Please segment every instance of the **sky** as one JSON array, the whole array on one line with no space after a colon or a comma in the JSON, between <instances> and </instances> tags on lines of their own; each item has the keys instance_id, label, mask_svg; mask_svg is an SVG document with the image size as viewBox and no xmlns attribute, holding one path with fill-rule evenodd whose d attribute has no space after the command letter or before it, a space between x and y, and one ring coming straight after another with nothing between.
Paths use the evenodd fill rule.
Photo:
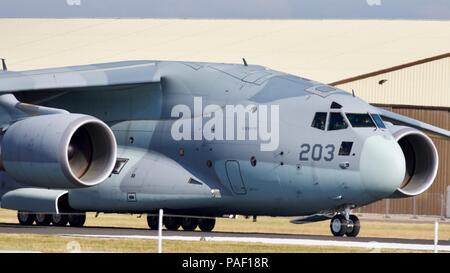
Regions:
<instances>
[{"instance_id":1,"label":"sky","mask_svg":"<svg viewBox=\"0 0 450 273\"><path fill-rule=\"evenodd\" d=\"M413 19L450 20L450 0L0 0L0 18L9 17L52 17L64 18L79 17L92 18L96 17L131 18L197 18L238 19Z\"/></svg>"}]
</instances>

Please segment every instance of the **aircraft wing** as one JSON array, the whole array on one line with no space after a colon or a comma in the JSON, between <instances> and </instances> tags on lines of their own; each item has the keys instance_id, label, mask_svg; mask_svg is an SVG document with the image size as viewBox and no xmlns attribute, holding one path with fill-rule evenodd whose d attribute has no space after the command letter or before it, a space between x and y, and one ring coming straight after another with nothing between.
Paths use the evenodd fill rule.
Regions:
<instances>
[{"instance_id":1,"label":"aircraft wing","mask_svg":"<svg viewBox=\"0 0 450 273\"><path fill-rule=\"evenodd\" d=\"M378 108L384 120L388 121L392 121L396 122L416 128L416 129L428 131L432 133L434 133L438 135L450 138L450 131L448 130L431 125L414 119L399 114L380 108Z\"/></svg>"},{"instance_id":2,"label":"aircraft wing","mask_svg":"<svg viewBox=\"0 0 450 273\"><path fill-rule=\"evenodd\" d=\"M34 70L19 72L6 71L0 74L0 94L11 93L22 91L48 90L55 89L72 89L76 88L119 85L134 84L140 84L156 82L160 82L159 76L155 74L157 62L152 61L130 61L122 62L77 66L58 68Z\"/></svg>"}]
</instances>

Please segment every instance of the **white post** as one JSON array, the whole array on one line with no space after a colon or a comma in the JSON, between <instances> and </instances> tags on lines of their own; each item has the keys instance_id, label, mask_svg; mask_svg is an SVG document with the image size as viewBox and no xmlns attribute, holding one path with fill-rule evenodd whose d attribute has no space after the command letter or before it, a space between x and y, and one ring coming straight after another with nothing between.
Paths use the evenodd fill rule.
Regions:
<instances>
[{"instance_id":1,"label":"white post","mask_svg":"<svg viewBox=\"0 0 450 273\"><path fill-rule=\"evenodd\" d=\"M159 210L158 225L158 253L162 253L162 232L163 214L163 209L161 209Z\"/></svg>"},{"instance_id":2,"label":"white post","mask_svg":"<svg viewBox=\"0 0 450 273\"><path fill-rule=\"evenodd\" d=\"M434 253L438 253L438 232L439 224L437 220L435 222L434 228L435 226L434 235Z\"/></svg>"}]
</instances>

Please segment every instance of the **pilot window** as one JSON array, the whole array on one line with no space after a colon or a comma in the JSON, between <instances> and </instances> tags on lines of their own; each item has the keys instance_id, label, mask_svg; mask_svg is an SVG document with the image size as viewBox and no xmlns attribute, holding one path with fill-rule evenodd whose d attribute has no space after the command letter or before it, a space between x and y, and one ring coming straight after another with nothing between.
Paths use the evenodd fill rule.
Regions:
<instances>
[{"instance_id":1,"label":"pilot window","mask_svg":"<svg viewBox=\"0 0 450 273\"><path fill-rule=\"evenodd\" d=\"M351 114L347 113L346 115L351 125L356 128L367 127L376 127L369 114Z\"/></svg>"},{"instance_id":2,"label":"pilot window","mask_svg":"<svg viewBox=\"0 0 450 273\"><path fill-rule=\"evenodd\" d=\"M331 111L329 120L328 129L329 131L334 130L338 130L347 128L348 126L344 119L344 118L341 114L341 113L332 112Z\"/></svg>"},{"instance_id":3,"label":"pilot window","mask_svg":"<svg viewBox=\"0 0 450 273\"><path fill-rule=\"evenodd\" d=\"M326 112L319 112L315 114L313 121L311 126L315 128L317 128L321 130L325 130L325 126L326 122L327 114Z\"/></svg>"},{"instance_id":4,"label":"pilot window","mask_svg":"<svg viewBox=\"0 0 450 273\"><path fill-rule=\"evenodd\" d=\"M381 117L379 116L381 115L375 114L371 114L371 116L376 124L378 128L385 129L386 127Z\"/></svg>"}]
</instances>

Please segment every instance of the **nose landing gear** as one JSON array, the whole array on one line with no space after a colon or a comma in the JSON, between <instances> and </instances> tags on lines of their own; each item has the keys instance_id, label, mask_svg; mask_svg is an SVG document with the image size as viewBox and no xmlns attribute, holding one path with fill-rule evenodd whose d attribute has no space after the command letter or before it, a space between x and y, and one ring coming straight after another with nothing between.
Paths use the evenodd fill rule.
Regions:
<instances>
[{"instance_id":1,"label":"nose landing gear","mask_svg":"<svg viewBox=\"0 0 450 273\"><path fill-rule=\"evenodd\" d=\"M360 228L360 222L357 216L347 212L344 214L336 214L331 220L330 225L330 229L332 234L337 237L341 237L345 235L348 237L355 237L359 234Z\"/></svg>"}]
</instances>

